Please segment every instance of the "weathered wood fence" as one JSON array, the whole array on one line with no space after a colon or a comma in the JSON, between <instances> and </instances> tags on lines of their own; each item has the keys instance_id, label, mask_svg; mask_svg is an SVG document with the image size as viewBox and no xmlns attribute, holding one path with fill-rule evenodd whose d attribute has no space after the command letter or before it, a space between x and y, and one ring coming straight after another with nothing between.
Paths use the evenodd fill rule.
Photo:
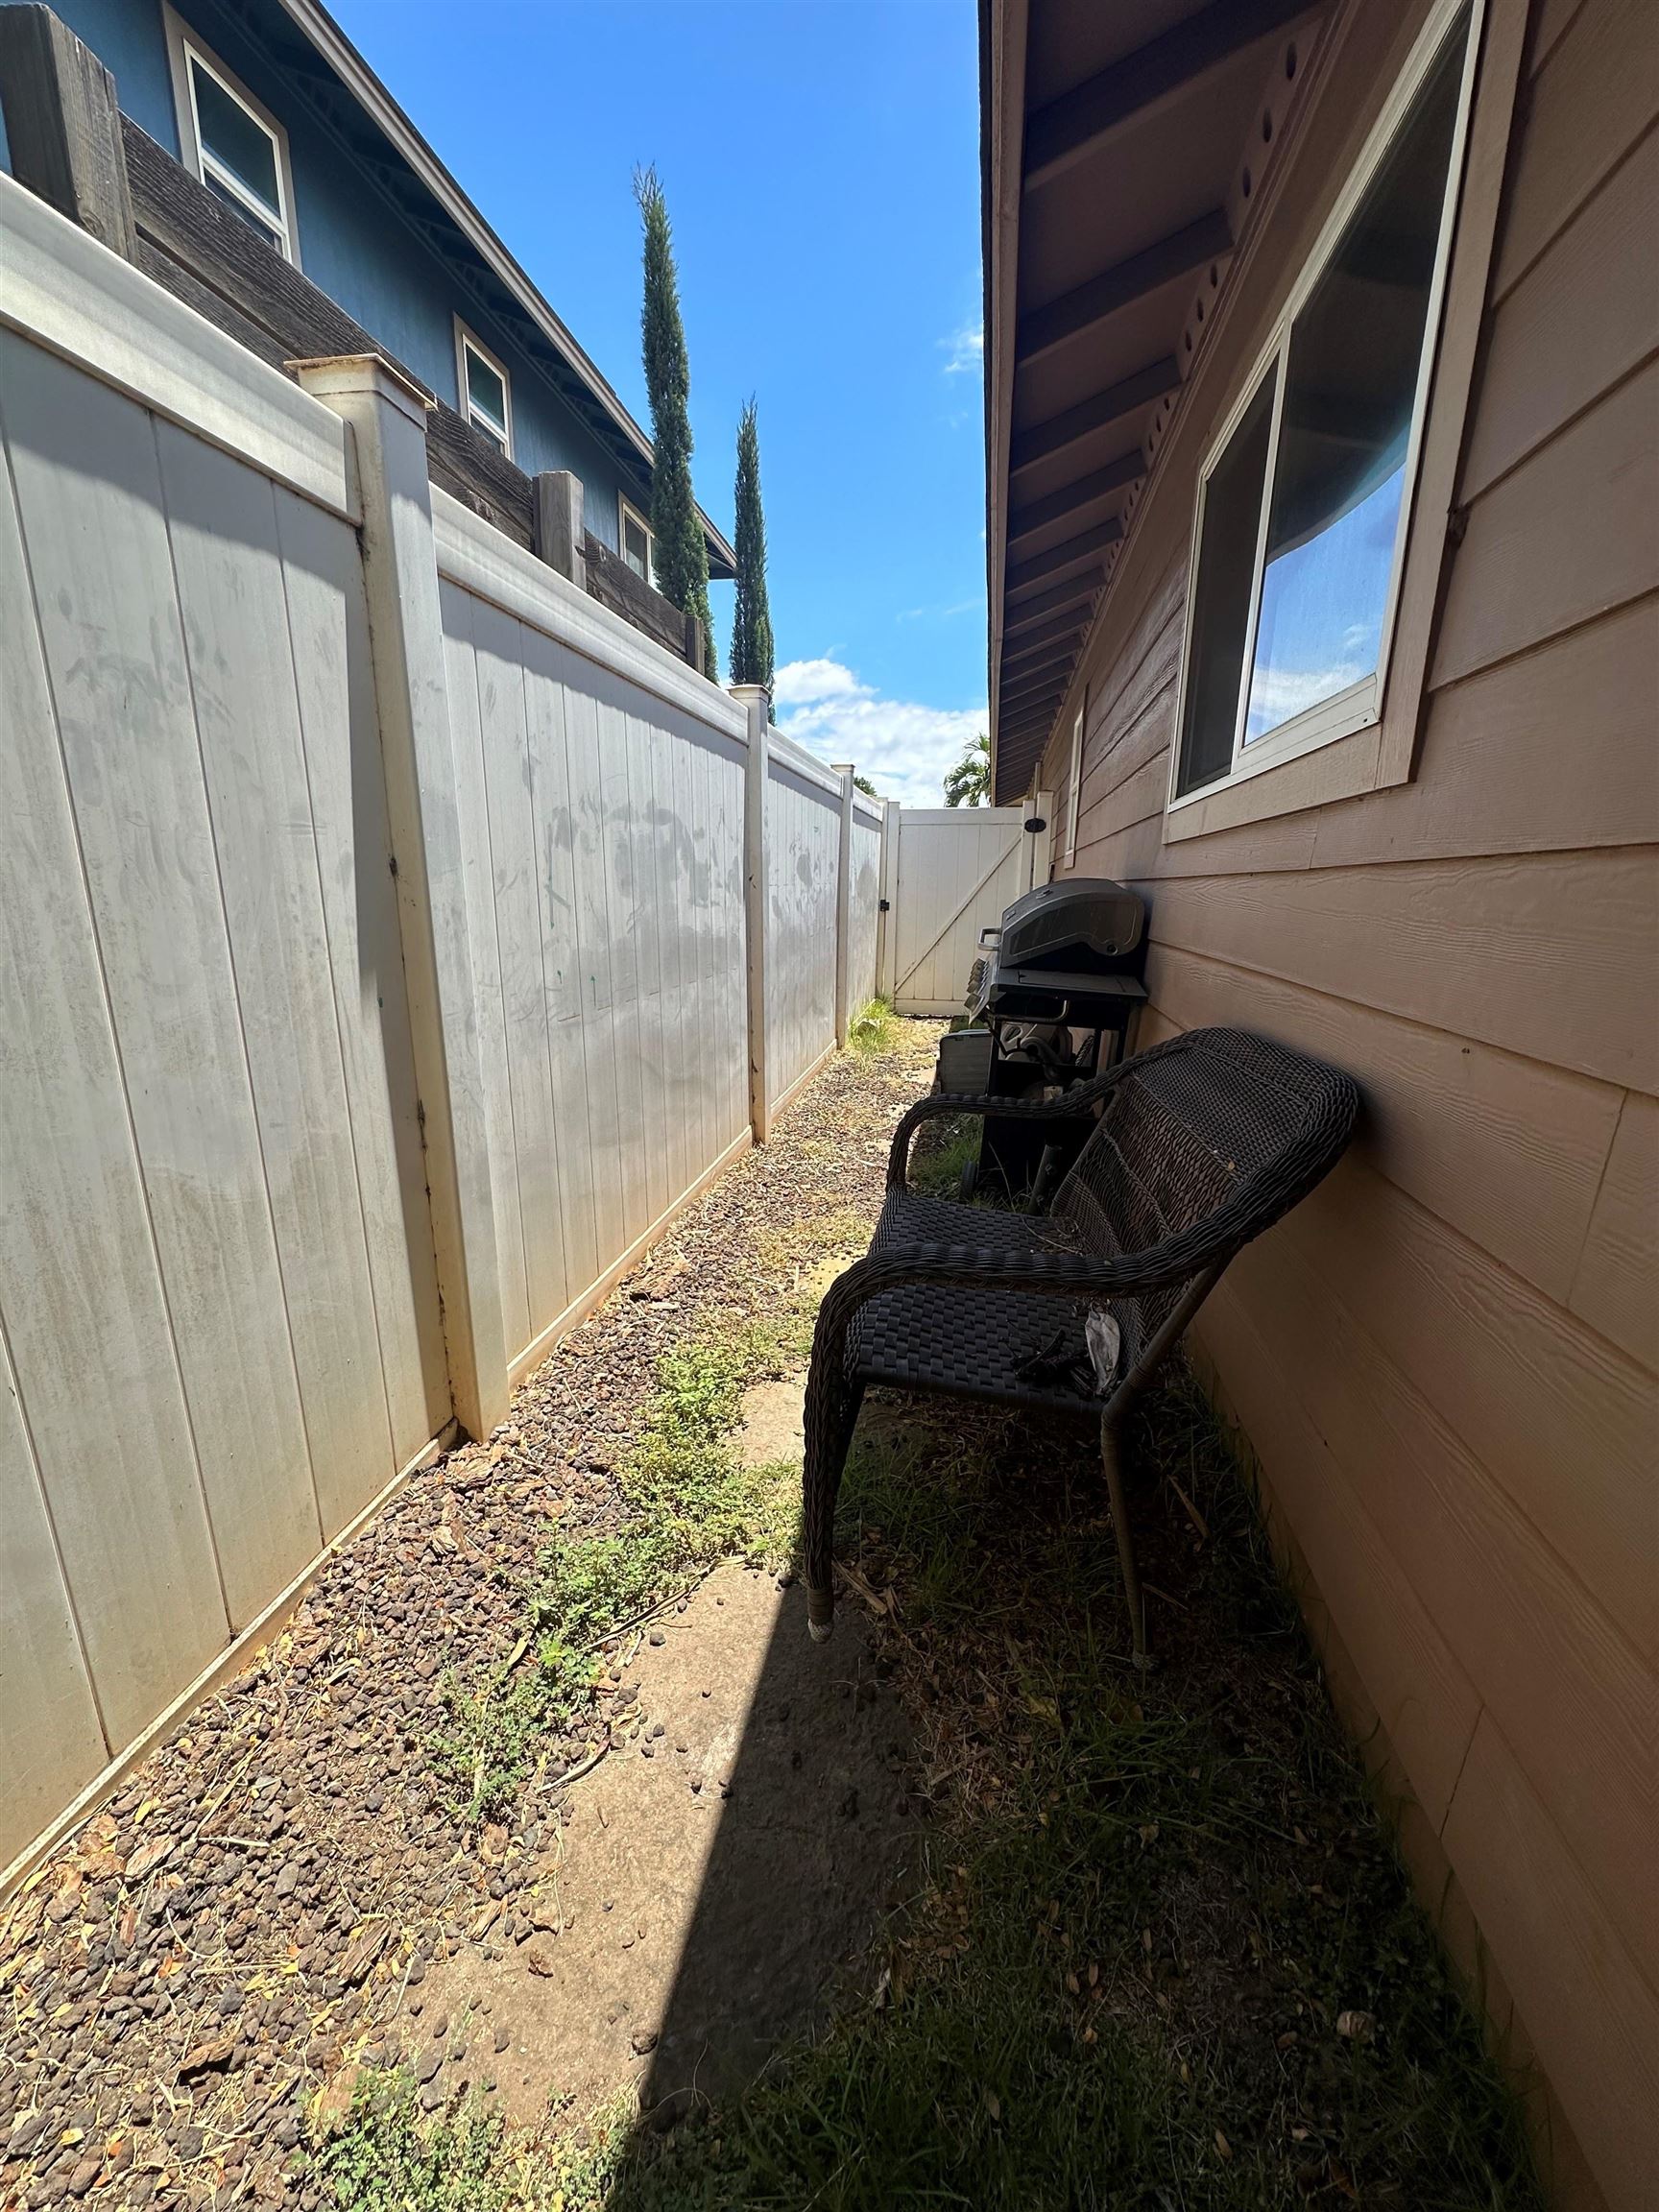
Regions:
<instances>
[{"instance_id":1,"label":"weathered wood fence","mask_svg":"<svg viewBox=\"0 0 1659 2212\"><path fill-rule=\"evenodd\" d=\"M764 695L733 697L430 480L426 397L376 356L323 359L291 379L4 175L0 180L0 789L8 838L0 899L0 1863L2 1887L240 1653L267 1635L321 1559L454 1422L481 1435L502 1418L509 1386L607 1291L686 1201L775 1116L874 989L885 818L852 784L767 727Z\"/></svg>"}]
</instances>

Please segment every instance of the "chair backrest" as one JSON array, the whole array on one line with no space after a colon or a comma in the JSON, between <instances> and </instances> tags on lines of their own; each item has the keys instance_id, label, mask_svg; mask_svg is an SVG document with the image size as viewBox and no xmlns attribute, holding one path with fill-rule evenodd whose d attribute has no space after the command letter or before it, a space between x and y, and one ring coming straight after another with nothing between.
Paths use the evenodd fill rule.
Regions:
<instances>
[{"instance_id":1,"label":"chair backrest","mask_svg":"<svg viewBox=\"0 0 1659 2212\"><path fill-rule=\"evenodd\" d=\"M1059 1240L1095 1258L1113 1258L1166 1246L1181 1271L1165 1290L1123 1303L1118 1317L1134 1342L1148 1338L1193 1274L1226 1261L1295 1204L1332 1167L1350 1139L1359 1102L1358 1088L1347 1074L1262 1037L1228 1028L1188 1032L1129 1061L1102 1080L1102 1116L1055 1194L1047 1218Z\"/></svg>"}]
</instances>

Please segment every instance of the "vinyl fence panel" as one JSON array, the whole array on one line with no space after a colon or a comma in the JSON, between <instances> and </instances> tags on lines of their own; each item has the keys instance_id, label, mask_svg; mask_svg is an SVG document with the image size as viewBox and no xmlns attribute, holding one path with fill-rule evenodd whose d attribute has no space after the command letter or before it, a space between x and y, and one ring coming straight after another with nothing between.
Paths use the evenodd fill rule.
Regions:
<instances>
[{"instance_id":1,"label":"vinyl fence panel","mask_svg":"<svg viewBox=\"0 0 1659 2212\"><path fill-rule=\"evenodd\" d=\"M408 1041L361 584L340 425L312 400L157 293L137 399L120 287L95 289L111 258L64 224L62 251L32 254L3 193L8 321L0 336L0 785L10 834L0 898L0 1487L4 1531L0 1865L151 1726L421 1448L448 1414ZM198 399L213 425L210 441L190 427Z\"/></svg>"},{"instance_id":2,"label":"vinyl fence panel","mask_svg":"<svg viewBox=\"0 0 1659 2212\"><path fill-rule=\"evenodd\" d=\"M835 1041L835 938L842 801L840 779L805 751L774 732L770 736L766 820L767 876L767 1060L770 1104L776 1109Z\"/></svg>"},{"instance_id":3,"label":"vinyl fence panel","mask_svg":"<svg viewBox=\"0 0 1659 2212\"><path fill-rule=\"evenodd\" d=\"M877 996L882 813L880 805L856 793L853 806L849 963L851 1010L855 1013Z\"/></svg>"},{"instance_id":4,"label":"vinyl fence panel","mask_svg":"<svg viewBox=\"0 0 1659 2212\"><path fill-rule=\"evenodd\" d=\"M320 1558L465 1406L477 1420L598 1299L751 1133L751 1034L778 1103L834 1045L845 781L761 723L749 818L750 712L454 500L428 491L418 400L372 362L308 364L301 391L0 175L0 796L9 833L0 906L0 1870L13 1872L291 1599ZM844 973L854 1004L875 992L882 814L851 803ZM462 1294L440 1299L439 1255Z\"/></svg>"},{"instance_id":5,"label":"vinyl fence panel","mask_svg":"<svg viewBox=\"0 0 1659 2212\"><path fill-rule=\"evenodd\" d=\"M746 1132L742 850L743 714L723 694L441 493L434 504L455 770L465 850L509 1370L524 1373Z\"/></svg>"},{"instance_id":6,"label":"vinyl fence panel","mask_svg":"<svg viewBox=\"0 0 1659 2212\"><path fill-rule=\"evenodd\" d=\"M1006 907L1030 887L1034 839L1023 832L1024 810L1018 807L902 808L899 813L895 912L889 918L896 927L894 1006L907 1016L959 1013L982 926L997 924Z\"/></svg>"}]
</instances>

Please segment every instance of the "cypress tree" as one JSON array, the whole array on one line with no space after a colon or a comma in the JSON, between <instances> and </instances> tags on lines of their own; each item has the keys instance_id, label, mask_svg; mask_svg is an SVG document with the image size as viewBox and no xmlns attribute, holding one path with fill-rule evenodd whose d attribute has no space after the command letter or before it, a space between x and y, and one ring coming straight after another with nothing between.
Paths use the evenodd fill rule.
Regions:
<instances>
[{"instance_id":1,"label":"cypress tree","mask_svg":"<svg viewBox=\"0 0 1659 2212\"><path fill-rule=\"evenodd\" d=\"M651 502L657 588L678 608L702 621L705 640L705 673L717 682L718 671L708 592L707 545L696 508L690 468L693 443L688 412L689 373L666 200L653 166L635 173L635 191L643 226L642 350L654 445Z\"/></svg>"},{"instance_id":2,"label":"cypress tree","mask_svg":"<svg viewBox=\"0 0 1659 2212\"><path fill-rule=\"evenodd\" d=\"M774 673L774 645L767 594L765 528L759 479L759 461L756 403L753 397L741 412L738 432L734 506L736 567L734 611L731 654L732 682L765 685L770 693ZM776 721L775 710L769 709L770 720Z\"/></svg>"}]
</instances>

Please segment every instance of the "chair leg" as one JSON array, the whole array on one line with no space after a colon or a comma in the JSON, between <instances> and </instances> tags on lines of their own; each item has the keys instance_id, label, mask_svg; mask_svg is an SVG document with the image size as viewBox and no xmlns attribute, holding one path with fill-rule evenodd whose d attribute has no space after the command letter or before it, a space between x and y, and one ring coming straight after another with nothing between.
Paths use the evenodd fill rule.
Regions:
<instances>
[{"instance_id":1,"label":"chair leg","mask_svg":"<svg viewBox=\"0 0 1659 2212\"><path fill-rule=\"evenodd\" d=\"M1144 1603L1126 1504L1122 1476L1120 1439L1117 1423L1107 1414L1101 1420L1100 1448L1125 1594L1131 1620L1134 1666L1144 1671L1153 1665L1146 1644Z\"/></svg>"},{"instance_id":2,"label":"chair leg","mask_svg":"<svg viewBox=\"0 0 1659 2212\"><path fill-rule=\"evenodd\" d=\"M805 1393L803 1494L803 1543L809 1633L815 1642L828 1641L832 1633L834 1607L832 1554L834 1515L841 1479L862 1399L862 1389L851 1390L843 1383L827 1386L819 1363L814 1359Z\"/></svg>"}]
</instances>

